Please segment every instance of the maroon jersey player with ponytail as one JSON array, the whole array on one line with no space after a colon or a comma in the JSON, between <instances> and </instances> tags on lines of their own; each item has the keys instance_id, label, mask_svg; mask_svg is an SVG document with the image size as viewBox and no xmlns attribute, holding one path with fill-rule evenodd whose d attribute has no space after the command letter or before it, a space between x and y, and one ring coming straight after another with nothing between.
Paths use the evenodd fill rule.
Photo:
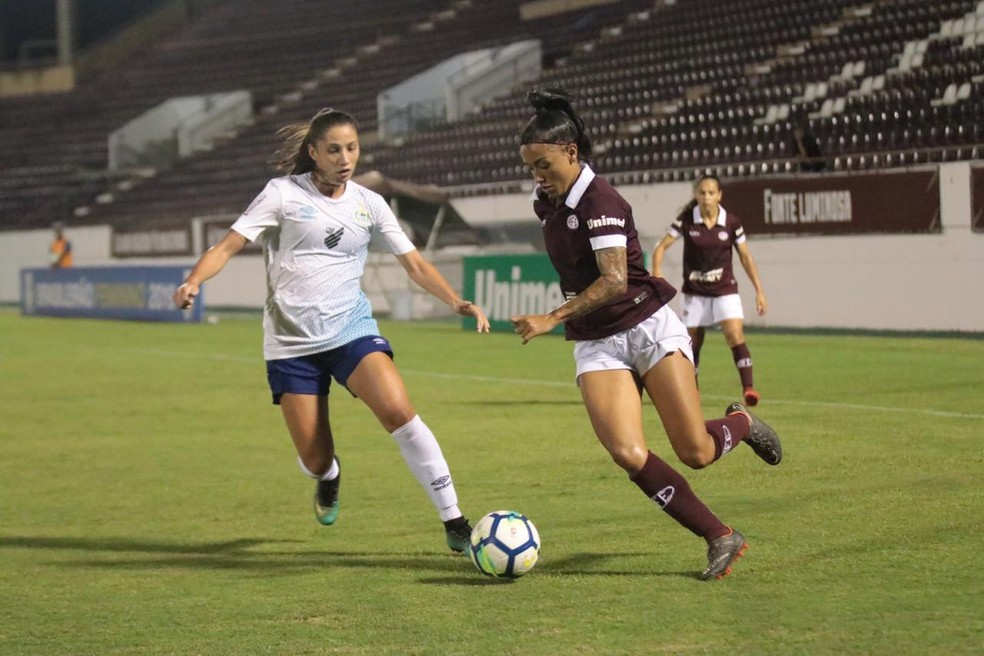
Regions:
<instances>
[{"instance_id":1,"label":"maroon jersey player with ponytail","mask_svg":"<svg viewBox=\"0 0 984 656\"><path fill-rule=\"evenodd\" d=\"M740 261L756 292L756 309L759 315L765 315L767 303L755 262L748 247L743 226L738 216L721 206L722 191L720 179L712 175L704 175L694 185L694 199L680 214L653 250L653 274L659 278L664 252L679 238L684 239L683 272L683 320L693 341L694 363L697 369L706 327L719 324L732 354L742 384L745 403L751 407L758 404L760 397L753 384L753 365L743 332L744 314L732 263L732 249L736 250Z\"/></svg>"},{"instance_id":2,"label":"maroon jersey player with ponytail","mask_svg":"<svg viewBox=\"0 0 984 656\"><path fill-rule=\"evenodd\" d=\"M536 113L521 134L520 156L535 180L534 210L543 228L545 244L567 302L545 314L512 317L514 327L525 343L563 323L567 339L575 342L576 380L595 433L616 464L625 470L631 481L673 519L707 542L707 565L700 575L701 580L724 577L748 545L742 534L719 520L701 501L683 476L648 449L643 431L641 390L645 390L659 415L675 453L684 464L696 469L707 467L744 440L761 459L774 466L782 460L781 446L776 433L739 403L730 404L725 417L705 422L695 381L690 339L683 324L666 304L676 292L665 280L651 276L645 267L630 205L586 163L592 149L582 121L562 92L537 90L529 95Z\"/></svg>"}]
</instances>

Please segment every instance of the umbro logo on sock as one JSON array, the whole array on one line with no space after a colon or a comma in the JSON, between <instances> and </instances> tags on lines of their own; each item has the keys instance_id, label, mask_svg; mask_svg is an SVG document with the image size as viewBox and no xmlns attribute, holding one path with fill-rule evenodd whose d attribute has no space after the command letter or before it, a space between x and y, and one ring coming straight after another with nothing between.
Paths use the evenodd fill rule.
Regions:
<instances>
[{"instance_id":1,"label":"umbro logo on sock","mask_svg":"<svg viewBox=\"0 0 984 656\"><path fill-rule=\"evenodd\" d=\"M724 435L724 443L722 451L722 455L730 451L732 447L732 436L730 431L727 426L722 426Z\"/></svg>"},{"instance_id":2,"label":"umbro logo on sock","mask_svg":"<svg viewBox=\"0 0 984 656\"><path fill-rule=\"evenodd\" d=\"M431 482L431 486L435 491L447 488L451 485L451 479L450 475L445 475Z\"/></svg>"}]
</instances>

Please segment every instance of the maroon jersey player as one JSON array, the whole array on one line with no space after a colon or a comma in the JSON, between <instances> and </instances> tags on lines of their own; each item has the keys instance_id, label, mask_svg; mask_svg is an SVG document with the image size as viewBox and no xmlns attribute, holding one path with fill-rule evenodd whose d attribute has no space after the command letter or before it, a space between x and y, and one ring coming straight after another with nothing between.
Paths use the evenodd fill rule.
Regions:
<instances>
[{"instance_id":1,"label":"maroon jersey player","mask_svg":"<svg viewBox=\"0 0 984 656\"><path fill-rule=\"evenodd\" d=\"M699 178L694 188L694 199L676 219L653 251L653 274L660 277L664 252L679 238L684 240L682 318L693 341L694 363L697 369L706 327L720 324L726 342L731 349L741 381L745 403L753 407L761 399L754 387L752 359L743 334L743 310L732 265L732 248L738 252L739 259L756 292L756 308L759 315L765 315L767 303L755 263L747 244L740 218L721 206L722 191L720 180L711 174Z\"/></svg>"},{"instance_id":2,"label":"maroon jersey player","mask_svg":"<svg viewBox=\"0 0 984 656\"><path fill-rule=\"evenodd\" d=\"M666 304L676 292L665 280L647 274L630 205L586 163L592 147L582 121L562 92L535 90L529 96L536 113L521 134L520 156L535 180L534 210L542 225L546 250L559 276L566 302L546 314L517 316L511 319L524 344L564 322L567 339L575 342L576 380L596 435L616 464L623 468L638 487L676 521L708 542L708 563L699 578L719 578L730 572L733 561L748 547L743 535L720 521L696 495L682 475L648 449L643 431L641 392L644 388L658 413L677 456L691 468L705 468L745 440L764 461L775 466L781 459L781 446L775 432L739 403L730 404L724 418L705 422L694 377L690 339L683 324Z\"/></svg>"}]
</instances>

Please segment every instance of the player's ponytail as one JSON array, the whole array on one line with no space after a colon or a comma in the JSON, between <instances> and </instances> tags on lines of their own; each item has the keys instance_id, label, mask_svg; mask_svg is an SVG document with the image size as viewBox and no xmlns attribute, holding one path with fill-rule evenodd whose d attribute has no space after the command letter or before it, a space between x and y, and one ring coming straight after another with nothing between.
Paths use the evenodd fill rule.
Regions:
<instances>
[{"instance_id":1,"label":"player's ponytail","mask_svg":"<svg viewBox=\"0 0 984 656\"><path fill-rule=\"evenodd\" d=\"M315 165L308 152L308 145L312 145L322 138L328 130L338 125L352 125L357 131L358 125L355 119L347 113L336 109L327 108L319 111L309 122L286 125L277 131L277 135L283 139L283 143L274 156L273 164L278 171L294 175L304 174L313 170Z\"/></svg>"},{"instance_id":2,"label":"player's ponytail","mask_svg":"<svg viewBox=\"0 0 984 656\"><path fill-rule=\"evenodd\" d=\"M536 113L530 120L521 134L521 145L538 143L562 145L576 144L578 151L578 158L583 161L588 161L591 155L592 145L582 119L573 108L567 93L557 89L533 89L527 96Z\"/></svg>"}]
</instances>

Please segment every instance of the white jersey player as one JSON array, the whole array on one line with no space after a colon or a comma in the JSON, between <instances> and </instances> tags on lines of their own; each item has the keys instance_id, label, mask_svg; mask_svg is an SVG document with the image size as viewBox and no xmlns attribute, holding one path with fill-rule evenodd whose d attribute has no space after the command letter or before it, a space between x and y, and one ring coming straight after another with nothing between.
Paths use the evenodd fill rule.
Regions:
<instances>
[{"instance_id":1,"label":"white jersey player","mask_svg":"<svg viewBox=\"0 0 984 656\"><path fill-rule=\"evenodd\" d=\"M467 548L471 528L459 509L450 471L436 438L414 410L393 359L389 342L381 336L360 283L372 235L380 234L413 281L463 315L475 317L479 332L489 332L489 322L480 307L460 298L434 266L418 253L382 197L351 180L359 157L358 123L345 112L328 109L319 111L310 122L286 127L279 133L286 139L277 165L288 175L270 180L219 243L204 253L174 296L176 306L189 307L203 282L219 273L230 258L251 241L263 241L268 293L264 314L264 354L274 404L280 405L303 472L317 480L314 502L315 516L324 526L333 524L338 516L340 469L328 416L327 399L332 378L365 403L398 444L408 466L428 494L445 526L447 545L460 553Z\"/></svg>"}]
</instances>

